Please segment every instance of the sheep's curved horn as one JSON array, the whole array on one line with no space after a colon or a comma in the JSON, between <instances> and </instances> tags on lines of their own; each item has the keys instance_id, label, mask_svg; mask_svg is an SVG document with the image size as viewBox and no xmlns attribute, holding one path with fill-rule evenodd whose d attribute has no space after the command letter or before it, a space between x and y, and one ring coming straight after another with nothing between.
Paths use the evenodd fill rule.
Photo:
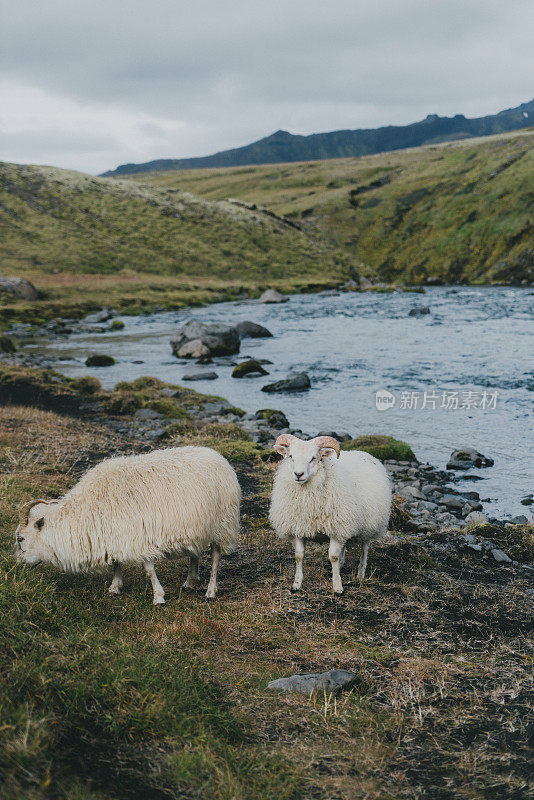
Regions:
<instances>
[{"instance_id":1,"label":"sheep's curved horn","mask_svg":"<svg viewBox=\"0 0 534 800\"><path fill-rule=\"evenodd\" d=\"M275 446L278 445L284 445L289 446L293 440L295 440L296 437L290 434L285 433L287 434L282 434L278 436L275 442Z\"/></svg>"},{"instance_id":2,"label":"sheep's curved horn","mask_svg":"<svg viewBox=\"0 0 534 800\"><path fill-rule=\"evenodd\" d=\"M282 448L288 448L291 444L296 438L296 437L290 434L280 434L277 438L273 446L276 451L282 455L286 454Z\"/></svg>"},{"instance_id":3,"label":"sheep's curved horn","mask_svg":"<svg viewBox=\"0 0 534 800\"><path fill-rule=\"evenodd\" d=\"M21 524L26 525L28 522L31 509L38 504L44 504L48 505L51 501L43 499L35 499L37 500L32 500L22 505L19 509L20 520Z\"/></svg>"},{"instance_id":4,"label":"sheep's curved horn","mask_svg":"<svg viewBox=\"0 0 534 800\"><path fill-rule=\"evenodd\" d=\"M336 453L337 458L341 457L340 456L340 445L338 441L334 438L329 436L317 436L312 441L317 444L319 448L329 448L333 449Z\"/></svg>"}]
</instances>

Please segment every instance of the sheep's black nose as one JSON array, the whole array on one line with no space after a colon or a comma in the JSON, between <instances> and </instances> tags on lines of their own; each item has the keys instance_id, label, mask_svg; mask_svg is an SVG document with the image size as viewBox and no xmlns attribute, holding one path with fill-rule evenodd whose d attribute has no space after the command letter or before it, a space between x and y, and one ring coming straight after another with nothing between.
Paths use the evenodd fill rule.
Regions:
<instances>
[{"instance_id":1,"label":"sheep's black nose","mask_svg":"<svg viewBox=\"0 0 534 800\"><path fill-rule=\"evenodd\" d=\"M302 478L304 474L304 472L296 472L295 470L294 475L296 479L298 479Z\"/></svg>"}]
</instances>

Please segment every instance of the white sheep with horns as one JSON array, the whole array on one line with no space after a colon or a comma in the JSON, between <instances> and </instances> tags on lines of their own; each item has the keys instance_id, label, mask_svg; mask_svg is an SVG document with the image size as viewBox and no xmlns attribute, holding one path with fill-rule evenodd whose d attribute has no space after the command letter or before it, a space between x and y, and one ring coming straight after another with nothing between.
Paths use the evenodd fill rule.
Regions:
<instances>
[{"instance_id":1,"label":"white sheep with horns","mask_svg":"<svg viewBox=\"0 0 534 800\"><path fill-rule=\"evenodd\" d=\"M339 569L344 565L346 543L353 538L360 542L362 547L358 571L359 581L365 577L369 544L386 534L391 510L391 484L385 468L376 458L363 451L340 451L339 441L329 436L319 436L306 442L290 434L281 434L273 446L284 457L275 474L269 517L278 537L294 539L296 567L293 590L298 590L302 587L305 540L326 537L330 540L329 557L332 566L333 592L340 595L343 591Z\"/></svg>"},{"instance_id":2,"label":"white sheep with horns","mask_svg":"<svg viewBox=\"0 0 534 800\"><path fill-rule=\"evenodd\" d=\"M28 504L16 532L16 556L31 565L46 561L65 571L87 571L114 565L114 577L108 592L119 595L123 584L120 565L128 563L142 563L152 583L154 605L165 603L164 591L156 576L154 562L165 556L189 556L189 569L185 587L190 589L198 584L199 558L203 550L211 545L211 574L206 597L214 598L217 590L217 574L220 556L235 549L240 527L239 513L241 494L235 471L224 457L209 447L187 446L154 451L146 454L107 459L88 471L70 491L57 501L36 500Z\"/></svg>"}]
</instances>

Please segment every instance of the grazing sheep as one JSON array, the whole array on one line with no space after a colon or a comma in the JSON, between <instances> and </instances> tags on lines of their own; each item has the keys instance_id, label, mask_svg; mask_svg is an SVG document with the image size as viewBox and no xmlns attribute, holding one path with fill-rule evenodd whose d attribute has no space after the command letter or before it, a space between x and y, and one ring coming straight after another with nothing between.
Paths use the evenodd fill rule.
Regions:
<instances>
[{"instance_id":1,"label":"grazing sheep","mask_svg":"<svg viewBox=\"0 0 534 800\"><path fill-rule=\"evenodd\" d=\"M115 570L109 593L118 595L122 587L121 565L125 563L143 563L152 583L155 605L164 603L164 592L155 573L154 561L167 555L190 557L186 588L198 585L199 555L211 544L211 574L206 597L214 598L217 590L217 573L220 555L234 550L239 531L240 488L234 471L226 459L210 448L188 446L161 450L141 455L108 459L87 472L63 498L51 501L35 500L26 506L25 514L16 531L16 551L18 559L30 564L49 562L64 570L78 572L113 565Z\"/></svg>"},{"instance_id":2,"label":"grazing sheep","mask_svg":"<svg viewBox=\"0 0 534 800\"><path fill-rule=\"evenodd\" d=\"M285 457L276 470L269 517L278 537L294 539L296 566L293 590L300 590L303 578L304 540L325 536L329 538L329 559L332 565L333 589L337 595L343 592L340 571L345 559L345 545L353 537L361 542L362 548L357 577L362 581L365 575L369 543L386 534L391 508L391 485L385 469L377 459L363 451L341 451L337 440L329 436L319 436L307 442L288 434L283 434L277 438L274 448Z\"/></svg>"}]
</instances>

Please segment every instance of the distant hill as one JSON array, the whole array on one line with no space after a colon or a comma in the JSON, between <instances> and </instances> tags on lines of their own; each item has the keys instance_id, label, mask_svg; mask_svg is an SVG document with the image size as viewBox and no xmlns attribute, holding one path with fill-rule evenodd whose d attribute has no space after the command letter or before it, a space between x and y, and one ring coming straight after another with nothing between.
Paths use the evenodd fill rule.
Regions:
<instances>
[{"instance_id":1,"label":"distant hill","mask_svg":"<svg viewBox=\"0 0 534 800\"><path fill-rule=\"evenodd\" d=\"M534 126L534 99L515 108L504 110L496 114L471 119L461 115L445 118L432 113L422 121L403 126L390 126L373 129L345 130L302 136L280 130L258 141L243 147L220 152L210 156L184 159L161 159L139 164L125 164L105 173L106 177L147 172L282 163L362 156L459 139L491 135Z\"/></svg>"},{"instance_id":2,"label":"distant hill","mask_svg":"<svg viewBox=\"0 0 534 800\"><path fill-rule=\"evenodd\" d=\"M362 271L367 277L407 283L444 282L488 283L492 282L517 283L534 281L534 129L485 138L446 143L364 157L292 164L146 173L138 176L136 181L167 188L178 188L214 200L231 197L253 205L265 207L292 219L366 267Z\"/></svg>"}]
</instances>

